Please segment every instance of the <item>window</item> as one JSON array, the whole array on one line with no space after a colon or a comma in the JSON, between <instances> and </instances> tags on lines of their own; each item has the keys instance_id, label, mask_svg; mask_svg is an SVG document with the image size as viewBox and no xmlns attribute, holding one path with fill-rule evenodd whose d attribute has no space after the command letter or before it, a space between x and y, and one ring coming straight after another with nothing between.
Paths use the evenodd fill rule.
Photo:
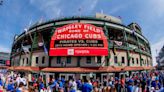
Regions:
<instances>
[{"instance_id":1,"label":"window","mask_svg":"<svg viewBox=\"0 0 164 92\"><path fill-rule=\"evenodd\" d=\"M134 58L132 58L132 64L134 64Z\"/></svg>"},{"instance_id":2,"label":"window","mask_svg":"<svg viewBox=\"0 0 164 92\"><path fill-rule=\"evenodd\" d=\"M149 66L149 61L147 59L147 66Z\"/></svg>"},{"instance_id":3,"label":"window","mask_svg":"<svg viewBox=\"0 0 164 92\"><path fill-rule=\"evenodd\" d=\"M136 61L138 65L139 63L138 58L136 58Z\"/></svg>"},{"instance_id":4,"label":"window","mask_svg":"<svg viewBox=\"0 0 164 92\"><path fill-rule=\"evenodd\" d=\"M67 64L71 64L71 57L69 55L67 58Z\"/></svg>"},{"instance_id":5,"label":"window","mask_svg":"<svg viewBox=\"0 0 164 92\"><path fill-rule=\"evenodd\" d=\"M89 64L91 64L91 57L89 56L88 55L86 63Z\"/></svg>"},{"instance_id":6,"label":"window","mask_svg":"<svg viewBox=\"0 0 164 92\"><path fill-rule=\"evenodd\" d=\"M118 63L117 56L114 56L114 63L117 64Z\"/></svg>"},{"instance_id":7,"label":"window","mask_svg":"<svg viewBox=\"0 0 164 92\"><path fill-rule=\"evenodd\" d=\"M24 57L23 59L22 66L24 63Z\"/></svg>"},{"instance_id":8,"label":"window","mask_svg":"<svg viewBox=\"0 0 164 92\"><path fill-rule=\"evenodd\" d=\"M26 62L28 65L28 58L26 58Z\"/></svg>"},{"instance_id":9,"label":"window","mask_svg":"<svg viewBox=\"0 0 164 92\"><path fill-rule=\"evenodd\" d=\"M38 57L36 57L36 64L38 64Z\"/></svg>"},{"instance_id":10,"label":"window","mask_svg":"<svg viewBox=\"0 0 164 92\"><path fill-rule=\"evenodd\" d=\"M45 57L43 55L42 60L42 64L46 63L45 62Z\"/></svg>"},{"instance_id":11,"label":"window","mask_svg":"<svg viewBox=\"0 0 164 92\"><path fill-rule=\"evenodd\" d=\"M122 63L125 63L125 59L126 58L122 57Z\"/></svg>"},{"instance_id":12,"label":"window","mask_svg":"<svg viewBox=\"0 0 164 92\"><path fill-rule=\"evenodd\" d=\"M101 64L101 56L98 56L97 59L97 63L100 64Z\"/></svg>"},{"instance_id":13,"label":"window","mask_svg":"<svg viewBox=\"0 0 164 92\"><path fill-rule=\"evenodd\" d=\"M59 55L57 58L57 64L60 64L61 62L61 57Z\"/></svg>"},{"instance_id":14,"label":"window","mask_svg":"<svg viewBox=\"0 0 164 92\"><path fill-rule=\"evenodd\" d=\"M147 62L145 59L145 66Z\"/></svg>"}]
</instances>

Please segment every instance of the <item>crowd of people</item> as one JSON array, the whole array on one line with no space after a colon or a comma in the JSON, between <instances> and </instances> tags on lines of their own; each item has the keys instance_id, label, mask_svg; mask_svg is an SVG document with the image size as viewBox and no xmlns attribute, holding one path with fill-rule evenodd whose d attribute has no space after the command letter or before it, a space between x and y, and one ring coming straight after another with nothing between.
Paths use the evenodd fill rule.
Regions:
<instances>
[{"instance_id":1,"label":"crowd of people","mask_svg":"<svg viewBox=\"0 0 164 92\"><path fill-rule=\"evenodd\" d=\"M15 74L11 75L10 73L4 74L0 74L0 92L164 92L164 72L154 71L152 72L147 72L143 73L133 74L130 76L121 76L120 78L118 77L109 77L111 78L104 77L102 81L98 76L96 79L92 78L88 79L77 79L71 78L73 79L66 80L63 78L52 78L49 82L47 86L43 79L41 75L37 78L32 77L32 81L28 81L28 77L22 74Z\"/></svg>"}]
</instances>

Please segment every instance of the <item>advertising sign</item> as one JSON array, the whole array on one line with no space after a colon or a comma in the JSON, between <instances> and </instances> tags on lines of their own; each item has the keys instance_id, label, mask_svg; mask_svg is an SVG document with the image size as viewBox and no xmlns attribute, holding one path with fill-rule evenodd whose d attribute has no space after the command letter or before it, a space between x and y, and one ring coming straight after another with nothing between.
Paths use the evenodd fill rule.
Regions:
<instances>
[{"instance_id":1,"label":"advertising sign","mask_svg":"<svg viewBox=\"0 0 164 92\"><path fill-rule=\"evenodd\" d=\"M104 55L107 56L108 54L108 47L107 40L106 36L105 36L102 28L94 26L95 25L80 23L72 23L74 24L69 24L62 27L57 28L54 33L51 39L50 48L50 53L49 51L50 56L69 56L67 55L76 56L100 56Z\"/></svg>"}]
</instances>

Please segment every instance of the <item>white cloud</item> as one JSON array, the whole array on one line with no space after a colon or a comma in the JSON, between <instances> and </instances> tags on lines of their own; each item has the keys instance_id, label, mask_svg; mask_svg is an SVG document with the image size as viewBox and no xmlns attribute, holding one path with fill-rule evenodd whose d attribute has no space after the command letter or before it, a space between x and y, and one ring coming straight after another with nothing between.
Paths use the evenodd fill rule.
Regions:
<instances>
[{"instance_id":1,"label":"white cloud","mask_svg":"<svg viewBox=\"0 0 164 92\"><path fill-rule=\"evenodd\" d=\"M1 45L0 46L0 52L10 52L11 50L12 49L5 46Z\"/></svg>"},{"instance_id":2,"label":"white cloud","mask_svg":"<svg viewBox=\"0 0 164 92\"><path fill-rule=\"evenodd\" d=\"M153 60L153 65L154 65L158 64L156 62L156 56L157 56L159 52L162 47L163 45L164 47L164 37L160 39L159 38L158 42L155 43L151 45L152 54Z\"/></svg>"},{"instance_id":3,"label":"white cloud","mask_svg":"<svg viewBox=\"0 0 164 92\"><path fill-rule=\"evenodd\" d=\"M149 7L152 7L152 10L149 11L152 11L156 16L161 17L163 14L164 16L164 0L151 0L150 4L151 6Z\"/></svg>"}]
</instances>

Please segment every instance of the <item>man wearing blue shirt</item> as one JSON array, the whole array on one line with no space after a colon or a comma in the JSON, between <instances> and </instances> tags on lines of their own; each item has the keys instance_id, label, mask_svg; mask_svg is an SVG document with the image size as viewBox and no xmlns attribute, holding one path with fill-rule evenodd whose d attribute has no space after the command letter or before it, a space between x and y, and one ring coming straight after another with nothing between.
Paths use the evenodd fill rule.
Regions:
<instances>
[{"instance_id":1,"label":"man wearing blue shirt","mask_svg":"<svg viewBox=\"0 0 164 92\"><path fill-rule=\"evenodd\" d=\"M93 88L91 84L89 84L89 80L86 80L82 87L82 92L91 92Z\"/></svg>"},{"instance_id":2,"label":"man wearing blue shirt","mask_svg":"<svg viewBox=\"0 0 164 92\"><path fill-rule=\"evenodd\" d=\"M129 85L127 87L127 92L133 92L133 87L132 83L133 85L133 80L131 79L128 81Z\"/></svg>"},{"instance_id":3,"label":"man wearing blue shirt","mask_svg":"<svg viewBox=\"0 0 164 92\"><path fill-rule=\"evenodd\" d=\"M3 86L3 83L1 77L0 80L0 86Z\"/></svg>"},{"instance_id":4,"label":"man wearing blue shirt","mask_svg":"<svg viewBox=\"0 0 164 92\"><path fill-rule=\"evenodd\" d=\"M9 83L7 86L7 91L14 92L14 84L11 79Z\"/></svg>"}]
</instances>

